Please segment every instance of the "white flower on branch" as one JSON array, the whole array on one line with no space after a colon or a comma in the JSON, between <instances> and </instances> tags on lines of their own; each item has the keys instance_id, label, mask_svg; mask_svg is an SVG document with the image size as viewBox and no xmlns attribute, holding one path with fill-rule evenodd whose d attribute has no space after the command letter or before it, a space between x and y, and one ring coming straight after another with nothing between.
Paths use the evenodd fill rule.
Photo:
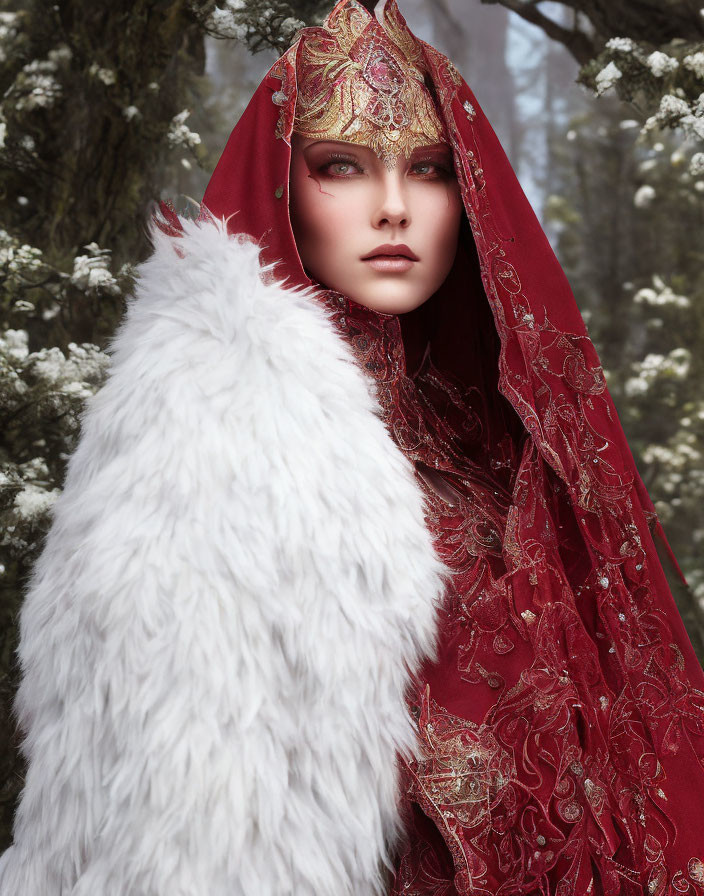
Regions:
<instances>
[{"instance_id":1,"label":"white flower on branch","mask_svg":"<svg viewBox=\"0 0 704 896\"><path fill-rule=\"evenodd\" d=\"M617 52L628 53L632 52L637 49L637 45L631 38L625 37L615 37L606 42L606 47L609 49Z\"/></svg>"},{"instance_id":2,"label":"white flower on branch","mask_svg":"<svg viewBox=\"0 0 704 896\"><path fill-rule=\"evenodd\" d=\"M683 65L694 73L698 77L704 80L704 52L700 51L686 56L683 60Z\"/></svg>"},{"instance_id":3,"label":"white flower on branch","mask_svg":"<svg viewBox=\"0 0 704 896\"><path fill-rule=\"evenodd\" d=\"M113 85L117 82L117 77L114 70L107 68L101 67L96 63L92 63L88 70L89 75L101 81L104 85L109 86Z\"/></svg>"},{"instance_id":4,"label":"white flower on branch","mask_svg":"<svg viewBox=\"0 0 704 896\"><path fill-rule=\"evenodd\" d=\"M3 379L6 392L14 392L16 396L26 396L34 390L44 394L49 389L58 403L55 407L69 409L76 404L76 399L84 400L92 395L104 380L110 361L108 354L92 343L77 344L70 342L66 354L57 346L45 347L29 354L28 349L28 334L26 330L6 329L0 333L0 363L3 368ZM35 459L22 465L22 478L41 479L39 461ZM70 421L69 429L73 430L75 423Z\"/></svg>"},{"instance_id":5,"label":"white flower on branch","mask_svg":"<svg viewBox=\"0 0 704 896\"><path fill-rule=\"evenodd\" d=\"M19 28L17 27L18 13L6 11L0 13L0 63L5 63L12 51L12 45L17 36Z\"/></svg>"},{"instance_id":6,"label":"white flower on branch","mask_svg":"<svg viewBox=\"0 0 704 896\"><path fill-rule=\"evenodd\" d=\"M645 378L635 376L637 377L631 377L624 383L624 390L626 397L633 398L647 393L649 385Z\"/></svg>"},{"instance_id":7,"label":"white flower on branch","mask_svg":"<svg viewBox=\"0 0 704 896\"><path fill-rule=\"evenodd\" d=\"M49 475L49 468L46 459L40 456L36 456L30 460L18 465L18 470L25 481L29 481L46 480Z\"/></svg>"},{"instance_id":8,"label":"white flower on branch","mask_svg":"<svg viewBox=\"0 0 704 896\"><path fill-rule=\"evenodd\" d=\"M40 270L43 264L41 250L27 244L20 244L18 240L10 236L7 231L0 229L0 267L4 268L6 274L24 276Z\"/></svg>"},{"instance_id":9,"label":"white flower on branch","mask_svg":"<svg viewBox=\"0 0 704 896\"><path fill-rule=\"evenodd\" d=\"M637 304L641 304L653 306L673 306L679 308L688 308L692 305L688 297L676 294L659 276L653 277L654 288L646 287L639 290L634 294L633 301Z\"/></svg>"},{"instance_id":10,"label":"white flower on branch","mask_svg":"<svg viewBox=\"0 0 704 896\"><path fill-rule=\"evenodd\" d=\"M667 94L661 98L660 106L657 117L660 121L670 123L675 123L683 117L690 114L691 110L689 104L683 99L672 94Z\"/></svg>"},{"instance_id":11,"label":"white flower on branch","mask_svg":"<svg viewBox=\"0 0 704 896\"><path fill-rule=\"evenodd\" d=\"M201 138L199 134L189 129L185 124L186 119L190 114L190 110L184 110L172 118L167 136L167 140L170 146L175 147L182 146L191 149L201 143Z\"/></svg>"},{"instance_id":12,"label":"white flower on branch","mask_svg":"<svg viewBox=\"0 0 704 896\"><path fill-rule=\"evenodd\" d=\"M634 195L634 205L638 208L647 208L656 197L656 190L650 185L641 185Z\"/></svg>"},{"instance_id":13,"label":"white flower on branch","mask_svg":"<svg viewBox=\"0 0 704 896\"><path fill-rule=\"evenodd\" d=\"M62 87L54 76L60 66L70 59L72 54L70 48L64 44L50 51L46 59L32 61L23 66L9 92L16 95L15 108L19 111L50 107L62 93Z\"/></svg>"},{"instance_id":14,"label":"white flower on branch","mask_svg":"<svg viewBox=\"0 0 704 896\"><path fill-rule=\"evenodd\" d=\"M627 380L624 386L625 394L629 397L645 395L657 380L684 380L689 373L691 364L691 354L686 348L677 348L665 355L653 353L648 354L643 360L632 365L634 375Z\"/></svg>"},{"instance_id":15,"label":"white flower on branch","mask_svg":"<svg viewBox=\"0 0 704 896\"><path fill-rule=\"evenodd\" d=\"M704 118L689 114L683 117L679 122L686 132L692 134L699 139L704 140Z\"/></svg>"},{"instance_id":16,"label":"white flower on branch","mask_svg":"<svg viewBox=\"0 0 704 896\"><path fill-rule=\"evenodd\" d=\"M20 273L24 274L33 272L40 269L42 265L41 258L41 250L25 244L16 248L12 248L5 250L0 248L0 263L7 263L7 272L13 274Z\"/></svg>"},{"instance_id":17,"label":"white flower on branch","mask_svg":"<svg viewBox=\"0 0 704 896\"><path fill-rule=\"evenodd\" d=\"M32 483L26 483L24 487L15 497L13 508L19 517L30 520L42 517L55 502L60 494L60 489L54 489L48 490L40 485Z\"/></svg>"},{"instance_id":18,"label":"white flower on branch","mask_svg":"<svg viewBox=\"0 0 704 896\"><path fill-rule=\"evenodd\" d=\"M281 32L283 39L290 40L293 35L301 28L305 27L305 23L301 20L291 17L287 17L281 24Z\"/></svg>"},{"instance_id":19,"label":"white flower on branch","mask_svg":"<svg viewBox=\"0 0 704 896\"><path fill-rule=\"evenodd\" d=\"M208 31L217 37L230 39L243 40L247 34L247 26L239 20L239 15L245 7L244 0L227 0L224 8L215 7L205 23Z\"/></svg>"},{"instance_id":20,"label":"white flower on branch","mask_svg":"<svg viewBox=\"0 0 704 896\"><path fill-rule=\"evenodd\" d=\"M644 174L658 167L658 159L653 158L643 160L638 166L639 173Z\"/></svg>"},{"instance_id":21,"label":"white flower on branch","mask_svg":"<svg viewBox=\"0 0 704 896\"><path fill-rule=\"evenodd\" d=\"M622 72L613 61L597 74L595 79L597 95L601 95L613 87L622 76Z\"/></svg>"},{"instance_id":22,"label":"white flower on branch","mask_svg":"<svg viewBox=\"0 0 704 896\"><path fill-rule=\"evenodd\" d=\"M661 77L676 70L679 66L678 60L660 51L653 51L647 58L645 63L655 77Z\"/></svg>"},{"instance_id":23,"label":"white flower on branch","mask_svg":"<svg viewBox=\"0 0 704 896\"><path fill-rule=\"evenodd\" d=\"M693 177L698 177L704 175L704 152L698 152L691 157L689 172Z\"/></svg>"},{"instance_id":24,"label":"white flower on branch","mask_svg":"<svg viewBox=\"0 0 704 896\"><path fill-rule=\"evenodd\" d=\"M29 353L28 348L28 332L24 330L10 329L6 329L0 336L0 357L6 357L14 361L22 361L26 359Z\"/></svg>"},{"instance_id":25,"label":"white flower on branch","mask_svg":"<svg viewBox=\"0 0 704 896\"><path fill-rule=\"evenodd\" d=\"M56 302L52 302L48 307L43 310L41 316L43 320L47 321L52 319L58 315L62 307Z\"/></svg>"},{"instance_id":26,"label":"white flower on branch","mask_svg":"<svg viewBox=\"0 0 704 896\"><path fill-rule=\"evenodd\" d=\"M91 243L85 247L90 254L78 256L74 259L74 268L70 278L71 282L79 288L89 293L105 292L115 295L120 294L120 287L109 269L111 250L100 249L96 243Z\"/></svg>"},{"instance_id":27,"label":"white flower on branch","mask_svg":"<svg viewBox=\"0 0 704 896\"><path fill-rule=\"evenodd\" d=\"M51 75L37 71L27 73L18 86L19 91L22 95L16 101L15 108L19 111L50 107L61 94L62 90L58 81Z\"/></svg>"},{"instance_id":28,"label":"white flower on branch","mask_svg":"<svg viewBox=\"0 0 704 896\"><path fill-rule=\"evenodd\" d=\"M83 399L89 397L95 390L94 384L102 380L109 361L108 356L97 346L90 343L78 344L71 342L68 346L68 355L64 355L60 348L55 346L41 349L27 356L26 361L32 368L33 375L42 381L44 385L56 389L65 394L78 396Z\"/></svg>"},{"instance_id":29,"label":"white flower on branch","mask_svg":"<svg viewBox=\"0 0 704 896\"><path fill-rule=\"evenodd\" d=\"M643 458L647 464L657 462L674 470L684 469L689 463L700 461L701 453L688 441L682 440L672 447L657 445L652 445L645 449ZM675 475L672 479L673 484L679 484L680 478Z\"/></svg>"}]
</instances>

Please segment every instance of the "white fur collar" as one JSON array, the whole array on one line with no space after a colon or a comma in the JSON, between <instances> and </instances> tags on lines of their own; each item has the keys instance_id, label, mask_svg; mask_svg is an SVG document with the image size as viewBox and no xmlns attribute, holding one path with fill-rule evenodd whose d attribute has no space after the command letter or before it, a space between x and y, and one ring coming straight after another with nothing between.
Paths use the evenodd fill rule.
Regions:
<instances>
[{"instance_id":1,"label":"white fur collar","mask_svg":"<svg viewBox=\"0 0 704 896\"><path fill-rule=\"evenodd\" d=\"M15 824L15 843L0 860L0 893L11 896L368 896L382 892L381 862L388 860L399 832L397 752L411 754L417 741L403 698L410 672L434 647L436 614L446 571L433 552L419 490L408 462L387 434L367 380L313 295L262 282L257 247L245 239L228 238L220 224L184 222L185 236L175 242L157 232L154 255L141 268L137 292L112 343L112 374L85 411L82 434L22 611L20 656L24 672L16 707L27 738L28 776Z\"/></svg>"}]
</instances>

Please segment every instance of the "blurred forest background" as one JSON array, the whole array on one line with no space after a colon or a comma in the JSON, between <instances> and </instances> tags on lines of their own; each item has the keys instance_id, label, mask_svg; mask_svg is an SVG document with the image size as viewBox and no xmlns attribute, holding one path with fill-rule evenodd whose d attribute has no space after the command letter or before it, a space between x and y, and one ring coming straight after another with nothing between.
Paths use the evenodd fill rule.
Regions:
<instances>
[{"instance_id":1,"label":"blurred forest background","mask_svg":"<svg viewBox=\"0 0 704 896\"><path fill-rule=\"evenodd\" d=\"M79 431L79 414L85 398L99 387L108 365L104 347L122 313L137 263L148 255L145 223L159 198L170 198L182 212L199 200L228 135L261 78L301 25L317 23L333 4L309 0L114 0L110 4L62 0L56 5L30 0L0 2L0 698L0 851L8 844L13 810L23 776L9 706L16 684L17 617L22 594ZM414 32L449 55L474 90L497 131L567 273L602 361L634 454L690 586L676 588L677 600L700 658L704 660L704 394L704 0L398 0Z\"/></svg>"}]
</instances>

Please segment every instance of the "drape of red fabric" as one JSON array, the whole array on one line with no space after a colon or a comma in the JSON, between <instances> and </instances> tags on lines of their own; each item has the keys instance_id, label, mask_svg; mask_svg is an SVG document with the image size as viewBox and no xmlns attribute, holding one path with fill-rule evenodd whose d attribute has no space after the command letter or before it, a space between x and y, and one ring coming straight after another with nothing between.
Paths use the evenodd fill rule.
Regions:
<instances>
[{"instance_id":1,"label":"drape of red fabric","mask_svg":"<svg viewBox=\"0 0 704 896\"><path fill-rule=\"evenodd\" d=\"M409 702L424 749L422 760L403 768L407 834L399 855L393 893L411 896L474 896L478 894L553 894L558 896L704 893L704 677L674 604L653 543L653 530L664 538L636 467L568 282L478 101L448 58L418 40L452 146L466 213L456 264L443 288L416 312L400 316L376 313L328 289L320 297L367 372L374 379L389 431L415 465L438 550L456 572L442 611L440 659L424 668ZM233 131L205 193L202 214L228 218L230 231L248 233L259 241L273 275L292 285L310 285L296 250L288 212L290 142L296 98L296 60L309 32L305 31L267 74ZM369 19L369 28L383 27L415 41L393 0L386 0ZM330 15L338 15L356 0L341 0Z\"/></svg>"}]
</instances>

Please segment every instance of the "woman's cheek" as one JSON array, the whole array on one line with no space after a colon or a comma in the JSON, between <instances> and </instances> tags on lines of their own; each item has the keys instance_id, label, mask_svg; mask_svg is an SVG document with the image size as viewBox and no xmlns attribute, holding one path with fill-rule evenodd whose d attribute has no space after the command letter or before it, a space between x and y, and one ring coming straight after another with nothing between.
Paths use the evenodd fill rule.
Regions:
<instances>
[{"instance_id":1,"label":"woman's cheek","mask_svg":"<svg viewBox=\"0 0 704 896\"><path fill-rule=\"evenodd\" d=\"M342 241L348 242L352 232L359 229L357 223L357 216L354 206L337 197L330 199L330 205L324 210L325 214L320 216L318 229L321 242L338 244Z\"/></svg>"}]
</instances>

